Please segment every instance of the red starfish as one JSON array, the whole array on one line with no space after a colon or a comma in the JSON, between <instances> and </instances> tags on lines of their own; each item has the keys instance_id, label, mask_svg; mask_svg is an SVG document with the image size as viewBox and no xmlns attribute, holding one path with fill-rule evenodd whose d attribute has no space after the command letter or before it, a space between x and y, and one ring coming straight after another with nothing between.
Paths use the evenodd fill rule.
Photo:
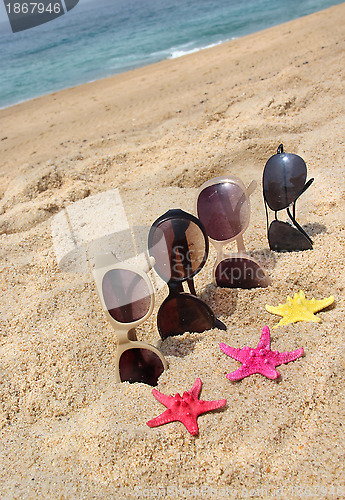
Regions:
<instances>
[{"instance_id":1,"label":"red starfish","mask_svg":"<svg viewBox=\"0 0 345 500\"><path fill-rule=\"evenodd\" d=\"M198 399L202 384L201 379L198 377L192 388L188 392L184 392L182 398L178 393L174 396L171 395L167 396L154 389L152 391L155 398L168 408L162 414L147 422L148 427L155 427L174 421L179 421L184 424L188 431L193 435L197 435L199 431L197 423L197 417L201 414L222 407L226 404L226 399L211 401L204 401Z\"/></svg>"},{"instance_id":2,"label":"red starfish","mask_svg":"<svg viewBox=\"0 0 345 500\"><path fill-rule=\"evenodd\" d=\"M270 331L268 326L263 326L262 333L257 348L253 349L246 346L241 349L231 347L223 343L220 344L220 347L223 352L236 360L242 363L241 367L235 371L226 375L227 378L232 381L237 381L256 373L260 373L270 379L277 379L281 375L275 368L275 367L295 360L304 354L303 348L297 349L296 351L281 353L277 351L271 351L270 346Z\"/></svg>"}]
</instances>

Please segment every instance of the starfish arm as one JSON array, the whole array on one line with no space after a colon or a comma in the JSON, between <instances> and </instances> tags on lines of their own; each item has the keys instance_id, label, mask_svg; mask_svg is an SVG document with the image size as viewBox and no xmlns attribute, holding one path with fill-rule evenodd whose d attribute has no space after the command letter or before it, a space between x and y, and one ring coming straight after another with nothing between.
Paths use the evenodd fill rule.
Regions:
<instances>
[{"instance_id":1,"label":"starfish arm","mask_svg":"<svg viewBox=\"0 0 345 500\"><path fill-rule=\"evenodd\" d=\"M281 319L278 324L273 327L276 328L279 326L283 326L286 325L290 323L294 323L299 321L303 321L310 322L308 321L317 322L321 322L320 318L316 317L313 313L303 308L302 310L301 308L297 310L292 310Z\"/></svg>"},{"instance_id":2,"label":"starfish arm","mask_svg":"<svg viewBox=\"0 0 345 500\"><path fill-rule=\"evenodd\" d=\"M177 419L176 420L180 421L186 428L190 434L194 436L198 435L199 431L197 421L197 417L192 415L184 415L184 416Z\"/></svg>"},{"instance_id":3,"label":"starfish arm","mask_svg":"<svg viewBox=\"0 0 345 500\"><path fill-rule=\"evenodd\" d=\"M296 315L293 316L290 312L280 319L280 320L277 325L276 325L272 328L276 328L279 326L284 326L290 323L293 323L299 321L299 319L297 319Z\"/></svg>"},{"instance_id":4,"label":"starfish arm","mask_svg":"<svg viewBox=\"0 0 345 500\"><path fill-rule=\"evenodd\" d=\"M320 300L316 300L313 298L310 302L309 300L308 309L314 313L318 312L332 304L334 301L334 296L330 296L330 297Z\"/></svg>"},{"instance_id":5,"label":"starfish arm","mask_svg":"<svg viewBox=\"0 0 345 500\"><path fill-rule=\"evenodd\" d=\"M263 375L268 378L274 380L280 377L280 373L271 366L265 364L261 367L244 367L242 366L237 370L225 376L232 381L237 381L254 374L259 374Z\"/></svg>"},{"instance_id":6,"label":"starfish arm","mask_svg":"<svg viewBox=\"0 0 345 500\"><path fill-rule=\"evenodd\" d=\"M147 425L152 428L155 427L166 424L171 422L176 421L176 417L173 412L169 411L171 410L167 410L160 415L154 418L147 422Z\"/></svg>"},{"instance_id":7,"label":"starfish arm","mask_svg":"<svg viewBox=\"0 0 345 500\"><path fill-rule=\"evenodd\" d=\"M264 326L262 330L262 331L259 343L258 344L258 348L263 349L267 348L268 350L270 347L270 331L268 326Z\"/></svg>"},{"instance_id":8,"label":"starfish arm","mask_svg":"<svg viewBox=\"0 0 345 500\"><path fill-rule=\"evenodd\" d=\"M199 408L200 413L199 414L214 410L222 407L226 405L227 401L226 399L221 399L223 400L205 401L201 401Z\"/></svg>"},{"instance_id":9,"label":"starfish arm","mask_svg":"<svg viewBox=\"0 0 345 500\"><path fill-rule=\"evenodd\" d=\"M300 310L293 315L291 313L291 317L292 315L294 319L294 322L299 321L304 321L321 322L321 319L315 316L310 310L304 308Z\"/></svg>"},{"instance_id":10,"label":"starfish arm","mask_svg":"<svg viewBox=\"0 0 345 500\"><path fill-rule=\"evenodd\" d=\"M168 396L159 392L157 389L153 389L152 392L154 397L161 403L168 408L170 407L172 403L172 399L171 396Z\"/></svg>"},{"instance_id":11,"label":"starfish arm","mask_svg":"<svg viewBox=\"0 0 345 500\"><path fill-rule=\"evenodd\" d=\"M235 348L227 345L228 344L222 343L220 343L219 346L222 351L229 356L234 359L238 361L242 362L243 357L242 356L242 349Z\"/></svg>"},{"instance_id":12,"label":"starfish arm","mask_svg":"<svg viewBox=\"0 0 345 500\"><path fill-rule=\"evenodd\" d=\"M226 375L226 379L227 378L232 381L238 381L251 375L255 373L256 373L256 371L249 367L244 367L243 365L235 371L230 373Z\"/></svg>"},{"instance_id":13,"label":"starfish arm","mask_svg":"<svg viewBox=\"0 0 345 500\"><path fill-rule=\"evenodd\" d=\"M304 348L300 348L296 350L291 352L278 353L274 360L277 366L281 364L285 364L291 361L293 361L299 358L304 355Z\"/></svg>"},{"instance_id":14,"label":"starfish arm","mask_svg":"<svg viewBox=\"0 0 345 500\"><path fill-rule=\"evenodd\" d=\"M286 305L279 304L281 305L277 306L270 306L266 304L265 307L268 312L282 316L285 316L287 309Z\"/></svg>"},{"instance_id":15,"label":"starfish arm","mask_svg":"<svg viewBox=\"0 0 345 500\"><path fill-rule=\"evenodd\" d=\"M190 395L192 397L196 399L197 399L200 393L202 382L200 378L197 378L196 381L193 386L188 392Z\"/></svg>"}]
</instances>

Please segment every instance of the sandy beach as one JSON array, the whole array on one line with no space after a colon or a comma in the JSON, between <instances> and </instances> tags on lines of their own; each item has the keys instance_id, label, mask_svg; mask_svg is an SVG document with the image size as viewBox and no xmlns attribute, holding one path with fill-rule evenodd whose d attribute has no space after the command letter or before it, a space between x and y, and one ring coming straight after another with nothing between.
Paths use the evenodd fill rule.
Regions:
<instances>
[{"instance_id":1,"label":"sandy beach","mask_svg":"<svg viewBox=\"0 0 345 500\"><path fill-rule=\"evenodd\" d=\"M344 165L345 95L345 3L330 9L239 39L206 50L63 91L0 110L0 261L1 265L0 368L0 500L26 499L76 499L205 498L345 499L345 409L344 302L345 196ZM188 333L161 341L156 324L157 310L167 294L167 286L157 287L154 314L136 330L139 339L159 347L170 365L160 378L157 389L167 395L190 390L198 376L202 381L201 399L209 400L228 399L225 407L198 417L199 435L194 438L179 421L151 429L145 423L166 410L153 396L151 387L144 384L115 383L113 362L117 347L115 334L102 311L92 276L87 272L70 272L58 266L51 226L53 218L65 207L110 190L119 189L130 226L150 226L156 218L170 208L180 208L195 215L195 196L202 182L224 174L238 175L247 186L254 178L259 186L251 197L252 216L244 238L248 251L264 265L273 284L266 288L249 290L217 288L211 277L216 252L210 247L209 259L195 280L197 292L227 326L227 331L215 329L201 333ZM315 181L297 203L297 218L314 241L314 250L280 254L269 250L261 182L264 164L282 142L286 151L301 155ZM241 365L220 351L220 341L235 347L257 346L264 325L270 326L272 349L282 352L304 348L304 357L277 368L282 376L277 382L258 374L233 383L224 376ZM280 318L265 311L265 304L277 305L301 290L318 300L334 295L334 304L318 313L321 323L303 322L273 328Z\"/></svg>"}]
</instances>

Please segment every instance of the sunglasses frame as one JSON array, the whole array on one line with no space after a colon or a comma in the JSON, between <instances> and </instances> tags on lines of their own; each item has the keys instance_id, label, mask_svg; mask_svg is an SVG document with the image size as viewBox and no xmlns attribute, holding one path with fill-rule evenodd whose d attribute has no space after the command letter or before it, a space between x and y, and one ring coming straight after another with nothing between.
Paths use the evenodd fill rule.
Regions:
<instances>
[{"instance_id":1,"label":"sunglasses frame","mask_svg":"<svg viewBox=\"0 0 345 500\"><path fill-rule=\"evenodd\" d=\"M204 227L199 219L193 215L180 209L171 209L166 212L155 220L150 229L148 237L149 254L153 247L152 243L154 232L158 229L160 224L169 220L184 219L194 223L201 231L204 237L205 249L203 257L196 269L187 277L177 278L166 280L154 265L155 270L162 280L167 283L169 290L168 296L164 300L160 306L157 316L157 326L162 339L168 338L172 334L163 334L161 326L162 321L160 315L162 309L169 301L180 296L185 296L189 297L189 300L195 301L200 304L206 309L213 321L213 325L212 328L217 328L225 330L226 326L216 317L209 305L197 296L194 283L193 278L204 266L208 258L209 246L208 237ZM190 293L184 291L183 284L186 280Z\"/></svg>"},{"instance_id":2,"label":"sunglasses frame","mask_svg":"<svg viewBox=\"0 0 345 500\"><path fill-rule=\"evenodd\" d=\"M117 383L121 383L120 368L120 358L124 351L131 349L146 349L156 354L163 364L164 371L168 369L168 364L163 355L158 349L150 344L137 340L135 328L145 321L151 315L154 308L154 292L152 284L147 274L154 264L154 258L150 257L148 266L144 269L138 269L134 266L129 264L119 262L113 254L97 255L93 272L97 291L101 305L106 317L114 329L118 340L118 345L115 357L115 364L116 368L115 375L115 379ZM141 277L145 282L149 290L151 302L148 312L141 318L133 322L122 323L114 319L109 312L104 299L103 292L103 279L108 272L117 269L130 271Z\"/></svg>"},{"instance_id":3,"label":"sunglasses frame","mask_svg":"<svg viewBox=\"0 0 345 500\"><path fill-rule=\"evenodd\" d=\"M229 259L241 259L253 262L263 273L267 282L267 287L272 283L266 272L255 259L249 256L246 250L243 238L243 235L249 226L251 209L250 200L250 195L255 191L257 184L255 180L251 181L247 189L241 179L231 174L213 178L203 183L198 190L196 198L196 212L199 216L198 204L199 198L202 192L207 188L214 185L225 183L229 183L239 186L245 197L246 202L248 206L248 216L246 221L241 230L237 235L225 240L217 240L208 236L208 237L216 251L217 255L213 270L213 278L215 283L219 286L216 279L216 270L220 263ZM224 251L224 247L235 240L237 247L237 252L228 253ZM230 287L228 288L242 288L240 287Z\"/></svg>"},{"instance_id":4,"label":"sunglasses frame","mask_svg":"<svg viewBox=\"0 0 345 500\"><path fill-rule=\"evenodd\" d=\"M290 228L294 229L294 230L299 232L299 236L304 236L307 247L304 250L313 248L313 241L297 221L296 218L296 202L305 191L310 187L314 180L314 178L311 178L306 182L307 170L306 171L304 185L299 193L291 203L277 210L272 209L267 199L266 192L264 185L265 168L270 159L277 155L285 153L284 150L283 144L280 144L277 149L277 153L268 159L265 165L263 173L263 194L266 216L267 232L267 236L269 243L270 249L274 251L282 252L287 251L300 251L298 250L288 250L273 248L271 247L271 243L269 235L272 223L276 221L284 224L288 224L288 223L279 220L277 213L285 209L292 224L290 223ZM269 220L268 207L274 214L274 219L270 224ZM296 156L304 161L300 156L289 153L292 156ZM292 205L292 214L290 209Z\"/></svg>"}]
</instances>

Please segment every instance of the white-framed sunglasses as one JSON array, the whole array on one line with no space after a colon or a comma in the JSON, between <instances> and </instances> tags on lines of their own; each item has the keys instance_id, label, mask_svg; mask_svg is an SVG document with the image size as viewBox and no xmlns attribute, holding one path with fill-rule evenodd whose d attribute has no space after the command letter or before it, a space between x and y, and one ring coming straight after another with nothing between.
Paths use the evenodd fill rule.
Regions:
<instances>
[{"instance_id":1,"label":"white-framed sunglasses","mask_svg":"<svg viewBox=\"0 0 345 500\"><path fill-rule=\"evenodd\" d=\"M141 270L130 264L124 263L119 263L112 253L96 256L93 272L100 301L106 317L115 330L118 341L118 348L116 353L115 362L116 369L115 376L117 382L142 382L153 386L157 385L159 376L168 368L168 364L161 352L154 346L137 340L135 328L145 321L152 313L154 306L154 290L147 273L154 264L154 259L150 257L147 269Z\"/></svg>"}]
</instances>

